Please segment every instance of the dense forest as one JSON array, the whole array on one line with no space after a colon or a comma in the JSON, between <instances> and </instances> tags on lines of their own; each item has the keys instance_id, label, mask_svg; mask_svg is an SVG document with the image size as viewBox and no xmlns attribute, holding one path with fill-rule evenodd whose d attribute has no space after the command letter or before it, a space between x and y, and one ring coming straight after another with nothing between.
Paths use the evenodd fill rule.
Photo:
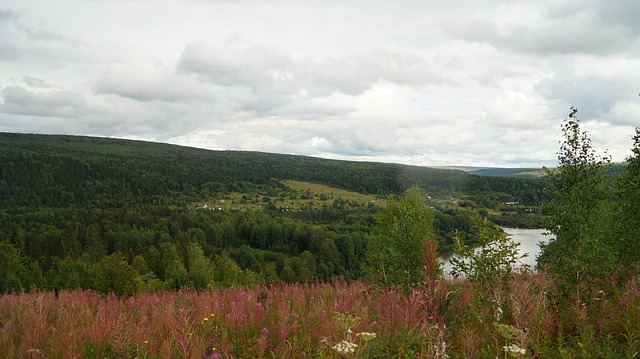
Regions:
<instances>
[{"instance_id":1,"label":"dense forest","mask_svg":"<svg viewBox=\"0 0 640 359\"><path fill-rule=\"evenodd\" d=\"M399 193L415 185L432 194L460 192L465 193L497 193L527 205L536 205L541 200L543 189L541 181L502 177L472 176L462 171L393 164L329 160L303 156L234 151L214 151L139 141L74 136L32 135L0 133L0 195L3 199L1 207L27 206L67 207L73 205L89 205L102 208L127 206L137 204L165 204L181 205L229 191L245 192L259 185L278 186L278 180L291 179L321 183L358 192L380 194Z\"/></svg>"},{"instance_id":2,"label":"dense forest","mask_svg":"<svg viewBox=\"0 0 640 359\"><path fill-rule=\"evenodd\" d=\"M185 286L203 287L210 283L219 285L263 283L273 281L297 282L318 280L325 281L337 276L350 280L360 278L369 235L381 207L373 201L361 202L292 190L282 180L305 181L370 195L382 200L389 195L398 195L411 186L418 186L433 198L433 229L442 250L450 249L456 232L463 233L467 242L472 243L478 238L472 229L471 214L476 213L494 217L496 223L535 225L537 216L533 215L543 196L542 180L470 175L462 171L393 164L339 161L300 156L236 151L212 151L150 142L73 136L12 134L2 133L0 137L0 250L0 292L34 287L56 289L79 287L130 293L140 290L175 289ZM237 195L242 207L220 211L203 209L199 204L226 198ZM306 200L295 212L277 204L286 200ZM518 208L504 208L507 202L521 204Z\"/></svg>"}]
</instances>

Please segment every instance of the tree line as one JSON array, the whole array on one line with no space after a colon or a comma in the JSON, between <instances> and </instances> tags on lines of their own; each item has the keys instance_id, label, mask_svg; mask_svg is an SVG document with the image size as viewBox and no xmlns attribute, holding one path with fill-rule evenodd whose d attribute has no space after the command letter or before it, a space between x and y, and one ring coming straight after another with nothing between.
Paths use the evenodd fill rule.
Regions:
<instances>
[{"instance_id":1,"label":"tree line","mask_svg":"<svg viewBox=\"0 0 640 359\"><path fill-rule=\"evenodd\" d=\"M275 209L221 211L165 206L137 206L117 208L34 208L20 207L0 211L0 257L0 292L27 289L32 285L44 289L67 289L80 288L126 292L145 290L174 289L191 285L202 288L212 283L219 286L266 283L273 281L299 282L312 281L327 281L337 277L353 280L362 278L369 236L382 209L374 206L348 210L341 205L320 208L307 208L300 211L283 212ZM456 231L464 233L469 243L475 240L468 213L450 212L435 212L436 237L444 248L450 247ZM135 283L124 289L115 284ZM114 280L123 276L128 280Z\"/></svg>"}]
</instances>

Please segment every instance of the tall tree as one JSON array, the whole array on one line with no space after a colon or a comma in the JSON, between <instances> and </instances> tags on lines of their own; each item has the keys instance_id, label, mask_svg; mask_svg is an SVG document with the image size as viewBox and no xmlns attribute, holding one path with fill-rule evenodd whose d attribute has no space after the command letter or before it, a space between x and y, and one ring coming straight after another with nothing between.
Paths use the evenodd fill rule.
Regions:
<instances>
[{"instance_id":1,"label":"tall tree","mask_svg":"<svg viewBox=\"0 0 640 359\"><path fill-rule=\"evenodd\" d=\"M640 238L640 205L640 127L636 127L633 139L632 155L626 159L624 171L618 179L617 188L617 195L618 199L616 207L616 217L620 222L619 231L620 244L619 246L620 258L623 264L627 265L640 262L640 247L637 242Z\"/></svg>"},{"instance_id":2,"label":"tall tree","mask_svg":"<svg viewBox=\"0 0 640 359\"><path fill-rule=\"evenodd\" d=\"M17 249L12 245L4 241L0 241L0 294L14 291L18 292L23 289L27 289L31 283L29 281L28 270L24 264L23 265L24 260Z\"/></svg>"},{"instance_id":3,"label":"tall tree","mask_svg":"<svg viewBox=\"0 0 640 359\"><path fill-rule=\"evenodd\" d=\"M538 259L539 265L547 265L551 272L559 276L573 288L615 272L617 260L611 201L611 184L605 173L610 161L610 157L597 155L591 144L591 140L587 133L580 129L579 121L576 117L577 109L573 108L568 120L562 123L563 140L558 153L559 167L554 170L547 170L546 181L546 190L549 200L544 203L544 210L548 219L546 228L555 238L542 247L542 251Z\"/></svg>"},{"instance_id":4,"label":"tall tree","mask_svg":"<svg viewBox=\"0 0 640 359\"><path fill-rule=\"evenodd\" d=\"M189 279L194 286L199 289L205 288L209 283L213 281L213 268L209 259L205 256L203 251L199 244L192 242L187 246L187 253L189 261L188 275Z\"/></svg>"},{"instance_id":5,"label":"tall tree","mask_svg":"<svg viewBox=\"0 0 640 359\"><path fill-rule=\"evenodd\" d=\"M433 215L431 211L425 204L425 196L418 187L411 187L399 200L389 200L386 209L381 212L368 242L366 272L371 279L389 285L400 285L407 286L419 282L422 278L422 241L433 240Z\"/></svg>"},{"instance_id":6,"label":"tall tree","mask_svg":"<svg viewBox=\"0 0 640 359\"><path fill-rule=\"evenodd\" d=\"M118 253L115 253L111 255L103 257L97 265L97 271L96 286L98 290L104 293L113 292L119 295L125 294L130 295L135 293L141 285L140 277L134 268L128 264L124 256Z\"/></svg>"},{"instance_id":7,"label":"tall tree","mask_svg":"<svg viewBox=\"0 0 640 359\"><path fill-rule=\"evenodd\" d=\"M51 277L51 285L55 288L64 289L74 289L78 288L89 289L94 289L97 275L95 266L90 261L87 255L79 258L74 258L67 256L57 264L54 273Z\"/></svg>"}]
</instances>

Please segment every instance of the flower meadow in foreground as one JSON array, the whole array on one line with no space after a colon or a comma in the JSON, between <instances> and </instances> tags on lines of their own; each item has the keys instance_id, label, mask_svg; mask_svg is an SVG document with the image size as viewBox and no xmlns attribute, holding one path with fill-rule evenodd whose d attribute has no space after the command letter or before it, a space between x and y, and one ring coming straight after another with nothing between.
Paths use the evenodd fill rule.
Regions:
<instances>
[{"instance_id":1,"label":"flower meadow in foreground","mask_svg":"<svg viewBox=\"0 0 640 359\"><path fill-rule=\"evenodd\" d=\"M411 289L387 289L360 282L344 283L280 284L264 287L213 289L205 291L187 290L175 292L144 293L128 297L104 295L89 291L31 292L0 296L0 352L3 358L348 358L374 358L537 357L625 357L640 350L640 290L634 275L623 285L594 290L594 298L560 302L553 295L553 281L544 274L522 274L509 283L494 283L491 288L479 288L465 280L440 280Z\"/></svg>"}]
</instances>

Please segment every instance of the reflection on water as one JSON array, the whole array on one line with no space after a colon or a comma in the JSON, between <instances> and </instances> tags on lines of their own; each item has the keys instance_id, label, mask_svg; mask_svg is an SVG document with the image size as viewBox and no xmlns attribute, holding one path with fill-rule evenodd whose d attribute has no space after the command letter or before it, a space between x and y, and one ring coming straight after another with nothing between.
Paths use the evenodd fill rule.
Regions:
<instances>
[{"instance_id":1,"label":"reflection on water","mask_svg":"<svg viewBox=\"0 0 640 359\"><path fill-rule=\"evenodd\" d=\"M536 263L536 258L540 252L539 242L547 243L550 237L543 234L546 230L542 229L529 229L509 228L503 227L504 232L512 238L515 242L520 244L518 248L521 254L527 253L529 255L519 262L523 265L527 265L533 268ZM449 260L450 256L441 258L445 274L451 273L451 265Z\"/></svg>"}]
</instances>

